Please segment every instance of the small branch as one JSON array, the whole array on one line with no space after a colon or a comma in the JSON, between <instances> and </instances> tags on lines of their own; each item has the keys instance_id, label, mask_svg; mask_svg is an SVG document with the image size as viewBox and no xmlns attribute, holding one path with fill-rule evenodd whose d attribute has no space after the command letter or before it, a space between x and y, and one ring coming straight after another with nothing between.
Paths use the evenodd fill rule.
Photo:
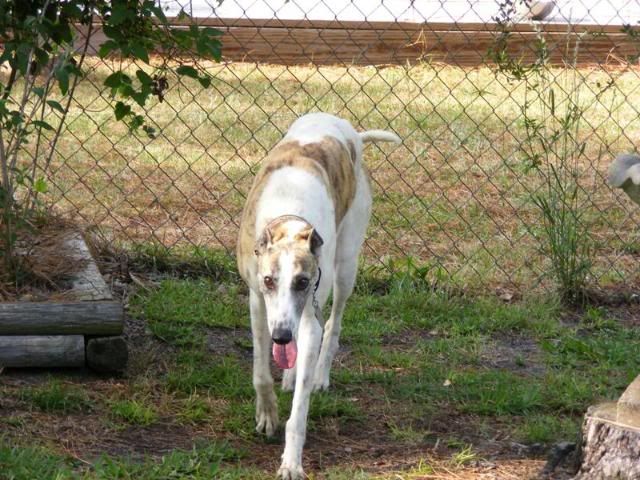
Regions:
<instances>
[{"instance_id":1,"label":"small branch","mask_svg":"<svg viewBox=\"0 0 640 480\"><path fill-rule=\"evenodd\" d=\"M55 150L57 143L62 132L75 90L79 81L80 75L76 75L71 86L71 87L67 93L68 99L58 127L49 144L49 154L46 160L43 170L44 172L48 172ZM94 24L93 21L93 17L92 15L89 23L81 56L77 66L79 68L83 65L90 42ZM37 197L37 191L36 193L36 199Z\"/></svg>"},{"instance_id":2,"label":"small branch","mask_svg":"<svg viewBox=\"0 0 640 480\"><path fill-rule=\"evenodd\" d=\"M24 116L25 109L33 91L34 86L36 79L35 73L31 73L31 66L34 53L35 47L32 47L29 52L27 64L27 71L25 77L25 81L22 98L20 104L19 113L20 117ZM27 124L23 122L24 127L17 127L10 139L7 150L8 159L10 159L10 170L15 169L22 136ZM43 6L38 18L38 24L42 19L50 2L47 0ZM12 145L15 140L15 145Z\"/></svg>"}]
</instances>

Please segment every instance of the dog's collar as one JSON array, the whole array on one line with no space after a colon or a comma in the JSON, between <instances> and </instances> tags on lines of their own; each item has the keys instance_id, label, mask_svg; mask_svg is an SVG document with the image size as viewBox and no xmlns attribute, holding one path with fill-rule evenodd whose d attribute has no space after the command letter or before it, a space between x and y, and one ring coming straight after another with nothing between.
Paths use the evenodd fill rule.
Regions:
<instances>
[{"instance_id":1,"label":"dog's collar","mask_svg":"<svg viewBox=\"0 0 640 480\"><path fill-rule=\"evenodd\" d=\"M318 290L322 274L322 271L320 267L318 265L318 277L315 284L313 293L315 297L315 294L317 291Z\"/></svg>"},{"instance_id":2,"label":"dog's collar","mask_svg":"<svg viewBox=\"0 0 640 480\"><path fill-rule=\"evenodd\" d=\"M265 229L270 228L282 223L289 221L300 221L305 223L311 226L311 225L307 220L302 217L296 215L288 214L286 215L278 216L273 219L264 227Z\"/></svg>"},{"instance_id":3,"label":"dog's collar","mask_svg":"<svg viewBox=\"0 0 640 480\"><path fill-rule=\"evenodd\" d=\"M325 324L322 316L322 311L320 308L319 303L316 296L316 293L319 287L322 274L322 269L318 265L318 277L315 284L314 289L312 293L312 305L314 309L314 313L317 320L321 326Z\"/></svg>"}]
</instances>

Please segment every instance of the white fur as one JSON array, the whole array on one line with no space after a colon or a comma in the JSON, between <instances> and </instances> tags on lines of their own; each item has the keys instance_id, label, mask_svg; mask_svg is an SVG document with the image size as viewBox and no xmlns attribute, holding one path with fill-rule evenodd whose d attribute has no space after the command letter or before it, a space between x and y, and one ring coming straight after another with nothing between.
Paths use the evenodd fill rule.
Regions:
<instances>
[{"instance_id":1,"label":"white fur","mask_svg":"<svg viewBox=\"0 0 640 480\"><path fill-rule=\"evenodd\" d=\"M351 295L356 277L358 257L365 235L371 210L371 194L368 181L362 167L363 141L401 141L395 134L382 131L356 132L349 122L324 113L314 113L302 117L293 123L284 140L295 140L303 144L321 141L326 136L333 136L349 150L349 141L355 150L357 190L353 203L337 229L335 225L335 209L326 187L315 175L294 167L285 167L273 173L259 198L256 213L256 239L270 220L283 215L296 215L303 218L312 225L323 239L319 261L322 274L316 297L321 308L325 304L332 289L334 299L331 314L325 325L324 332L315 314L310 294L299 323L290 325L297 341L298 356L295 368L284 372L283 389L294 389L291 415L286 425L285 447L278 475L282 480L298 480L304 478L302 466L302 450L305 442L307 417L311 391L328 388L331 363L337 351L342 317L347 299ZM257 430L273 436L278 422L276 402L270 369L271 335L277 320L290 316L286 297L274 301L252 288L250 295L251 319L254 342L254 369L253 380L257 395L256 408ZM290 268L286 265L287 259L284 255L280 260L281 276L291 276Z\"/></svg>"},{"instance_id":2,"label":"white fur","mask_svg":"<svg viewBox=\"0 0 640 480\"><path fill-rule=\"evenodd\" d=\"M381 130L369 130L371 131L361 132L360 136L363 142L381 141L388 142L401 143L401 139L394 133Z\"/></svg>"}]
</instances>

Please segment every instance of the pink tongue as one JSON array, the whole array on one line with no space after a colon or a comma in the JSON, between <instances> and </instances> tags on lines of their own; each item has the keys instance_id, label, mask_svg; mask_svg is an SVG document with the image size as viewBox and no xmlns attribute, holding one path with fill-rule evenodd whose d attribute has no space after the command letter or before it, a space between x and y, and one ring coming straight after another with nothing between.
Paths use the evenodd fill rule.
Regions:
<instances>
[{"instance_id":1,"label":"pink tongue","mask_svg":"<svg viewBox=\"0 0 640 480\"><path fill-rule=\"evenodd\" d=\"M273 343L272 352L275 362L279 368L284 369L290 369L294 367L296 361L297 355L297 348L295 340L291 340L289 343L282 345Z\"/></svg>"}]
</instances>

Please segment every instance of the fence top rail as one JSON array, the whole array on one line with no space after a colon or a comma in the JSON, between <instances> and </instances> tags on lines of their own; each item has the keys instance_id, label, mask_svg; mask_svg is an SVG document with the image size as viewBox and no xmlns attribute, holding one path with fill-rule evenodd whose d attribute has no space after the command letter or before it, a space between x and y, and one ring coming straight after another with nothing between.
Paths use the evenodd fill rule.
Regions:
<instances>
[{"instance_id":1,"label":"fence top rail","mask_svg":"<svg viewBox=\"0 0 640 480\"><path fill-rule=\"evenodd\" d=\"M518 13L510 12L509 2L493 0L422 0L325 0L226 0L222 2L213 2L209 0L159 0L168 16L177 16L181 10L195 18L215 17L219 18L268 19L275 18L291 20L334 21L333 20L345 21L405 22L419 24L424 22L461 23L493 23L494 19L521 14L521 10L517 7ZM555 0L553 9L545 15L545 23L564 24L614 25L637 24L640 19L640 3L632 0L619 1L587 0Z\"/></svg>"},{"instance_id":2,"label":"fence top rail","mask_svg":"<svg viewBox=\"0 0 640 480\"><path fill-rule=\"evenodd\" d=\"M458 31L467 32L486 31L491 32L502 31L505 27L497 22L474 23L468 22L461 23L455 22L424 22L420 23L396 21L375 21L292 19L208 18L191 18L181 19L177 17L170 17L169 21L173 26L190 25L194 23L203 26L226 28L239 27L266 28L284 28L288 29L305 28L352 30L393 30L416 31L422 30L439 31ZM548 33L568 32L577 33L608 34L624 34L624 27L620 25L604 25L553 23L519 23L508 26L508 30L514 32L533 33L539 30ZM631 25L627 28L640 32L640 25Z\"/></svg>"}]
</instances>

